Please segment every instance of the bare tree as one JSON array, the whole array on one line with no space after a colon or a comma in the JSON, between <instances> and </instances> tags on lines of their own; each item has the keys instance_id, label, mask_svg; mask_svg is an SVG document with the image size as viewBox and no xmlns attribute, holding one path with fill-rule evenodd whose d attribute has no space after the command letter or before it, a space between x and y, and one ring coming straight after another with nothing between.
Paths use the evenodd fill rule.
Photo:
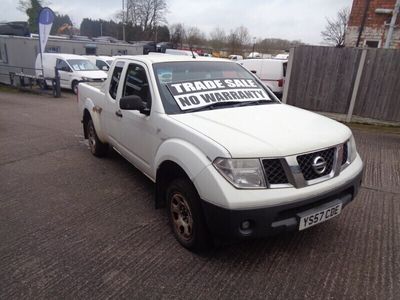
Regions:
<instances>
[{"instance_id":1,"label":"bare tree","mask_svg":"<svg viewBox=\"0 0 400 300\"><path fill-rule=\"evenodd\" d=\"M225 46L227 38L226 34L224 30L218 27L216 27L210 34L210 38L209 43L214 50L221 50Z\"/></svg>"},{"instance_id":2,"label":"bare tree","mask_svg":"<svg viewBox=\"0 0 400 300\"><path fill-rule=\"evenodd\" d=\"M166 22L165 15L167 12L167 4L166 0L127 0L127 4L125 16L124 21L130 23L134 26L138 26L142 28L143 32L150 35L154 33L153 31L160 25ZM118 16L121 18L121 15Z\"/></svg>"},{"instance_id":3,"label":"bare tree","mask_svg":"<svg viewBox=\"0 0 400 300\"><path fill-rule=\"evenodd\" d=\"M176 23L178 24L174 24L170 27L170 31L171 41L174 45L176 47L179 45L182 49L184 39L185 39L186 34L185 27L182 23Z\"/></svg>"},{"instance_id":4,"label":"bare tree","mask_svg":"<svg viewBox=\"0 0 400 300\"><path fill-rule=\"evenodd\" d=\"M342 8L337 14L336 19L331 19L327 18L327 24L324 31L321 32L324 41L328 43L337 47L344 47L345 33L349 17L350 10L347 8Z\"/></svg>"},{"instance_id":5,"label":"bare tree","mask_svg":"<svg viewBox=\"0 0 400 300\"><path fill-rule=\"evenodd\" d=\"M243 26L241 26L237 28L236 31L239 41L240 44L242 48L246 45L250 43L250 36L249 32L247 28Z\"/></svg>"},{"instance_id":6,"label":"bare tree","mask_svg":"<svg viewBox=\"0 0 400 300\"><path fill-rule=\"evenodd\" d=\"M188 27L190 28L186 29L186 43L190 45L188 46L191 47L194 45L200 45L204 43L205 39L205 37L204 33L201 32L199 28L195 27Z\"/></svg>"},{"instance_id":7,"label":"bare tree","mask_svg":"<svg viewBox=\"0 0 400 300\"><path fill-rule=\"evenodd\" d=\"M231 31L227 38L227 43L229 50L232 54L242 54L246 45L250 44L250 36L249 32L247 28L243 26L241 26L232 31L231 29Z\"/></svg>"}]
</instances>

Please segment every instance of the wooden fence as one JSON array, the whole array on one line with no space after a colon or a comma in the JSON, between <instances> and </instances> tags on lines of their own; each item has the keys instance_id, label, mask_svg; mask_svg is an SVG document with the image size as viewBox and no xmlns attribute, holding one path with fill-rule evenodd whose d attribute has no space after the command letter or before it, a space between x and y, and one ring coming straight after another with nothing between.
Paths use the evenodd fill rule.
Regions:
<instances>
[{"instance_id":1,"label":"wooden fence","mask_svg":"<svg viewBox=\"0 0 400 300\"><path fill-rule=\"evenodd\" d=\"M386 121L400 122L400 50L382 49L339 48L316 46L301 46L291 50L288 72L283 101L289 104L315 111L339 113L348 115L348 120L354 115Z\"/></svg>"}]
</instances>

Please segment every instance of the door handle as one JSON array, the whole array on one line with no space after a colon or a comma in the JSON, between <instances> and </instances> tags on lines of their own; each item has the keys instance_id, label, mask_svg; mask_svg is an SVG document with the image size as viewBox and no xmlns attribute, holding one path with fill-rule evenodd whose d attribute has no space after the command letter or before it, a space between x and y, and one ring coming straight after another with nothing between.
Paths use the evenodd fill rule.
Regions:
<instances>
[{"instance_id":1,"label":"door handle","mask_svg":"<svg viewBox=\"0 0 400 300\"><path fill-rule=\"evenodd\" d=\"M123 117L122 112L119 110L115 112L115 115L121 118Z\"/></svg>"}]
</instances>

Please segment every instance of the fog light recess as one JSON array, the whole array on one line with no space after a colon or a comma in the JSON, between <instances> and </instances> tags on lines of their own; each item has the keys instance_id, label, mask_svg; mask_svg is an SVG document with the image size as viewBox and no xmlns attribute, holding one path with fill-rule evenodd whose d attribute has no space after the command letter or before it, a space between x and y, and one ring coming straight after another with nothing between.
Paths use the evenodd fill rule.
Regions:
<instances>
[{"instance_id":1,"label":"fog light recess","mask_svg":"<svg viewBox=\"0 0 400 300\"><path fill-rule=\"evenodd\" d=\"M252 233L253 229L254 222L251 220L245 220L241 222L240 225L239 229L242 234L244 235L248 235Z\"/></svg>"}]
</instances>

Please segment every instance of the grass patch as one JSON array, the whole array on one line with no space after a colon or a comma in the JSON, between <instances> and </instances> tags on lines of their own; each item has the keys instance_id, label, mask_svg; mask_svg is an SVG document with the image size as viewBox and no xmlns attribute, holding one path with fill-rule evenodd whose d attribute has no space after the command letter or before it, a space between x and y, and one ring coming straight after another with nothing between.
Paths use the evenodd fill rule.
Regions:
<instances>
[{"instance_id":1,"label":"grass patch","mask_svg":"<svg viewBox=\"0 0 400 300\"><path fill-rule=\"evenodd\" d=\"M400 126L390 125L376 125L372 124L352 123L348 123L345 125L348 125L352 129L373 132L389 133L400 134Z\"/></svg>"},{"instance_id":2,"label":"grass patch","mask_svg":"<svg viewBox=\"0 0 400 300\"><path fill-rule=\"evenodd\" d=\"M7 86L9 85L0 84L0 92L16 93L18 92L18 89L14 88L16 87Z\"/></svg>"}]
</instances>

